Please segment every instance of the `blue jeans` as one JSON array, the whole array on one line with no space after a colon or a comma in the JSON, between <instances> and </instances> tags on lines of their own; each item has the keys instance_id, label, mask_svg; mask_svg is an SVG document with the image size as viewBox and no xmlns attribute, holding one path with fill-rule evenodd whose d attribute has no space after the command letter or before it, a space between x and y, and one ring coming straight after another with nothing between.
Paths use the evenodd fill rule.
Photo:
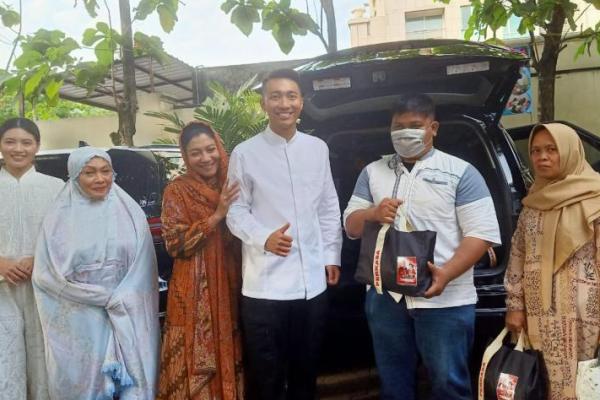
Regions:
<instances>
[{"instance_id":1,"label":"blue jeans","mask_svg":"<svg viewBox=\"0 0 600 400\"><path fill-rule=\"evenodd\" d=\"M404 297L398 304L387 292L379 296L372 287L366 294L365 309L373 341L374 351L381 384L381 399L415 400L416 396L417 379L416 374L419 355L429 375L432 400L473 400L469 370L469 358L474 337L475 305L470 305L446 308L424 309L407 309Z\"/></svg>"}]
</instances>

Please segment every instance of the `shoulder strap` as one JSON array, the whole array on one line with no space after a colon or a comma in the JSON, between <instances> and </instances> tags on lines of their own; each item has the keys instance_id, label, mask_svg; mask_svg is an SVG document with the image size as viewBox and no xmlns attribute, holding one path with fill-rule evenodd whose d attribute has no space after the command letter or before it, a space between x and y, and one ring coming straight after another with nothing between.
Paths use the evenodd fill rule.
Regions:
<instances>
[{"instance_id":1,"label":"shoulder strap","mask_svg":"<svg viewBox=\"0 0 600 400\"><path fill-rule=\"evenodd\" d=\"M404 203L399 207L397 212L400 214L400 221L399 226L406 232L410 232L414 231L413 225L411 224L405 211L405 207ZM396 177L395 182L393 189L392 198L397 198L401 176L403 173L399 166L395 170ZM400 163L400 161L397 162Z\"/></svg>"},{"instance_id":2,"label":"shoulder strap","mask_svg":"<svg viewBox=\"0 0 600 400\"><path fill-rule=\"evenodd\" d=\"M377 236L373 257L373 262L372 266L373 272L373 285L378 294L382 294L383 292L381 270L381 262L386 233L387 233L391 226L390 224L382 224ZM400 226L404 227L404 231L409 232L414 230L406 215L403 204L398 208L398 212L400 215ZM398 168L395 169L396 177L393 189L392 198L397 198L400 180L402 173L398 173Z\"/></svg>"}]
</instances>

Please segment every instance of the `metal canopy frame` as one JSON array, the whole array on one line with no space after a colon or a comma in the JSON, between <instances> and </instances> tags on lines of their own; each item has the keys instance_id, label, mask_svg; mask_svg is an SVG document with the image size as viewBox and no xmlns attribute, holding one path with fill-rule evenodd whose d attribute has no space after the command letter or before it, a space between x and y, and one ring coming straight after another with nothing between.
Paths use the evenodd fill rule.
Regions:
<instances>
[{"instance_id":1,"label":"metal canopy frame","mask_svg":"<svg viewBox=\"0 0 600 400\"><path fill-rule=\"evenodd\" d=\"M199 78L197 69L172 56L168 56L162 65L155 59L149 56L143 56L135 58L135 79L138 93L157 93L169 101L173 103L174 108L188 108L197 106L200 102L199 89ZM104 82L99 85L90 93L84 88L77 86L72 78L66 80L60 91L60 98L109 110L116 111L113 93L113 78L107 76ZM121 62L117 62L114 67L114 85L117 97L122 97L123 91L123 70Z\"/></svg>"}]
</instances>

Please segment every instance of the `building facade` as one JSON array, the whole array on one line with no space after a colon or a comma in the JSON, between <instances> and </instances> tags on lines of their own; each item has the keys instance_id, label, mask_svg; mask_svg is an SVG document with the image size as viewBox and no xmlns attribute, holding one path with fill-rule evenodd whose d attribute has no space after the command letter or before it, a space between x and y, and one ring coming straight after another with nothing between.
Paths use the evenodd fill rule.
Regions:
<instances>
[{"instance_id":1,"label":"building facade","mask_svg":"<svg viewBox=\"0 0 600 400\"><path fill-rule=\"evenodd\" d=\"M357 0L357 4L348 23L351 35L351 47L394 41L421 39L463 39L472 9L469 0L453 0L448 4L432 0L369 0L367 4L360 5L360 0ZM557 66L555 97L555 119L570 121L592 132L600 135L600 120L592 110L597 109L597 103L600 98L600 56L593 45L590 54L575 58L576 51L582 41L569 40L560 55ZM531 106L525 111L510 113L502 118L502 123L508 127L537 123L538 89L538 79L534 68L527 72L530 85L527 93L520 96L527 96ZM497 37L510 46L531 52L529 36L519 34L518 29L520 18L512 16L505 26L497 31ZM587 10L577 20L578 26L585 28L594 26L600 22L600 12L582 0L573 0L581 10ZM538 52L543 48L543 41L540 35L536 35ZM477 36L470 39L477 40Z\"/></svg>"},{"instance_id":2,"label":"building facade","mask_svg":"<svg viewBox=\"0 0 600 400\"><path fill-rule=\"evenodd\" d=\"M448 4L432 0L369 0L366 4L357 6L352 12L352 16L348 23L351 35L351 47L394 41L435 38L440 39L463 39L467 28L472 8L469 0L453 0ZM498 38L506 41L518 40L528 37L517 32L521 19L512 15L505 27L500 29L496 32ZM590 7L577 21L578 26L588 27L593 26L600 21L600 11ZM584 10L590 4L580 0L573 1L580 4L579 9Z\"/></svg>"}]
</instances>

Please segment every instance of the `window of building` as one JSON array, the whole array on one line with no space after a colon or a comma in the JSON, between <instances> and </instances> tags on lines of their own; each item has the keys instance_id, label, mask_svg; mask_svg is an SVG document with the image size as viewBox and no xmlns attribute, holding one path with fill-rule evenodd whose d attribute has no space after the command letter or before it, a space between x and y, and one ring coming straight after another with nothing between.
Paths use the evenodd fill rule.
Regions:
<instances>
[{"instance_id":1,"label":"window of building","mask_svg":"<svg viewBox=\"0 0 600 400\"><path fill-rule=\"evenodd\" d=\"M521 20L521 18L514 15L511 15L507 22L506 26L504 27L503 34L503 38L506 39L520 38L526 36L525 34L519 34L518 30Z\"/></svg>"},{"instance_id":2,"label":"window of building","mask_svg":"<svg viewBox=\"0 0 600 400\"><path fill-rule=\"evenodd\" d=\"M406 25L406 37L408 40L434 38L443 38L443 10L431 10L434 12L422 13L423 12L415 13L406 13L405 17Z\"/></svg>"},{"instance_id":3,"label":"window of building","mask_svg":"<svg viewBox=\"0 0 600 400\"><path fill-rule=\"evenodd\" d=\"M466 6L462 6L460 7L461 15L461 39L464 39L464 36L468 26L469 19L472 13L472 6L468 5Z\"/></svg>"},{"instance_id":4,"label":"window of building","mask_svg":"<svg viewBox=\"0 0 600 400\"><path fill-rule=\"evenodd\" d=\"M371 0L370 8L371 10L371 17L376 17L377 15L377 1L375 0Z\"/></svg>"}]
</instances>

